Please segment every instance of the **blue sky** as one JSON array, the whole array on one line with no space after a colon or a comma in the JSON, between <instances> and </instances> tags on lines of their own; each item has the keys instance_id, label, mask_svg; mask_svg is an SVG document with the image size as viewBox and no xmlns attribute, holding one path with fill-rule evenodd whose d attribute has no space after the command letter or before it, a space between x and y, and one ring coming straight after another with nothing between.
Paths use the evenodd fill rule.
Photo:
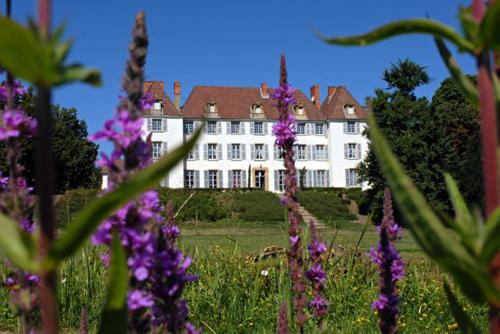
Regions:
<instances>
[{"instance_id":1,"label":"blue sky","mask_svg":"<svg viewBox=\"0 0 500 334\"><path fill-rule=\"evenodd\" d=\"M77 107L80 117L86 120L91 133L100 128L106 119L112 117L120 88L120 79L127 55L127 48L134 16L141 9L145 10L150 39L150 47L146 68L146 79L165 81L167 92L171 97L174 80L181 80L183 103L194 85L257 86L263 81L274 87L278 80L280 53L286 53L290 83L309 94L309 87L314 84L320 84L322 100L328 85L345 85L362 104L365 97L371 95L376 87L384 87L380 76L390 64L398 59L407 57L427 67L432 82L418 91L420 95L431 96L442 80L448 76L430 36L408 36L395 38L373 46L363 47L337 47L324 44L312 32L317 31L328 36L338 36L362 33L387 22L405 18L429 16L458 28L458 5L469 2L454 0L363 0L297 1L291 0L213 1L124 0L78 1L54 0L54 24L65 21L67 25L66 36L75 39L76 43L71 54L71 60L99 68L103 76L103 86L97 89L76 83L56 90L54 100L63 106ZM32 0L14 0L14 18L24 21L35 13L36 2ZM467 56L456 55L466 72L473 72L473 60ZM101 145L104 150L110 149L108 145Z\"/></svg>"}]
</instances>

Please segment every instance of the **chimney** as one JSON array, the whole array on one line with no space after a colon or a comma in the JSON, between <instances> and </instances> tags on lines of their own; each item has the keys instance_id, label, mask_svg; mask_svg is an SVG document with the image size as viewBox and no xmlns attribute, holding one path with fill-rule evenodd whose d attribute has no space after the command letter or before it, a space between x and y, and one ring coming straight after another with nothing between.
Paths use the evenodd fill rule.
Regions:
<instances>
[{"instance_id":1,"label":"chimney","mask_svg":"<svg viewBox=\"0 0 500 334\"><path fill-rule=\"evenodd\" d=\"M331 98L334 94L336 90L336 87L334 86L328 86L328 98Z\"/></svg>"},{"instance_id":2,"label":"chimney","mask_svg":"<svg viewBox=\"0 0 500 334\"><path fill-rule=\"evenodd\" d=\"M174 104L177 109L180 109L181 88L179 81L175 81L174 84Z\"/></svg>"},{"instance_id":3,"label":"chimney","mask_svg":"<svg viewBox=\"0 0 500 334\"><path fill-rule=\"evenodd\" d=\"M267 98L269 97L268 92L268 88L267 83L261 83L260 92L261 90L261 95L263 98Z\"/></svg>"},{"instance_id":4,"label":"chimney","mask_svg":"<svg viewBox=\"0 0 500 334\"><path fill-rule=\"evenodd\" d=\"M310 96L311 100L315 105L318 109L319 109L321 105L320 96L320 86L318 85L314 85L310 87Z\"/></svg>"}]
</instances>

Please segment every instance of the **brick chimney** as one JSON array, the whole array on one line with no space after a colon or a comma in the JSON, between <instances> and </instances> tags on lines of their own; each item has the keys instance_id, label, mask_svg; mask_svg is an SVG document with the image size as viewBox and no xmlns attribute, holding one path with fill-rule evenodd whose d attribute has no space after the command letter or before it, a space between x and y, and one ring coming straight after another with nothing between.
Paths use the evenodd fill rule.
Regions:
<instances>
[{"instance_id":1,"label":"brick chimney","mask_svg":"<svg viewBox=\"0 0 500 334\"><path fill-rule=\"evenodd\" d=\"M174 84L174 104L177 109L180 109L181 90L181 86L179 81L175 81Z\"/></svg>"},{"instance_id":2,"label":"brick chimney","mask_svg":"<svg viewBox=\"0 0 500 334\"><path fill-rule=\"evenodd\" d=\"M315 106L319 109L321 105L320 94L320 86L318 85L314 85L310 87L310 97L311 101L315 104Z\"/></svg>"},{"instance_id":3,"label":"brick chimney","mask_svg":"<svg viewBox=\"0 0 500 334\"><path fill-rule=\"evenodd\" d=\"M268 98L269 96L268 91L268 87L267 83L261 83L260 92L261 90L261 96L264 98Z\"/></svg>"}]
</instances>

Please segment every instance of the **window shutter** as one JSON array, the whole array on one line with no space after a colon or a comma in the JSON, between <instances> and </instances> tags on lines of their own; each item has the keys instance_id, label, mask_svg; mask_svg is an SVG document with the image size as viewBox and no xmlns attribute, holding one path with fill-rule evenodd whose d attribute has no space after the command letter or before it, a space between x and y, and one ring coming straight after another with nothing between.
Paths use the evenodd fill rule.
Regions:
<instances>
[{"instance_id":1,"label":"window shutter","mask_svg":"<svg viewBox=\"0 0 500 334\"><path fill-rule=\"evenodd\" d=\"M357 122L355 124L355 131L356 133L360 133L360 124L361 123Z\"/></svg>"},{"instance_id":2,"label":"window shutter","mask_svg":"<svg viewBox=\"0 0 500 334\"><path fill-rule=\"evenodd\" d=\"M305 123L305 124L304 128L305 126L304 133L305 135L309 135L310 133L310 123Z\"/></svg>"},{"instance_id":3,"label":"window shutter","mask_svg":"<svg viewBox=\"0 0 500 334\"><path fill-rule=\"evenodd\" d=\"M250 124L250 134L254 134L254 122L253 122L251 123Z\"/></svg>"},{"instance_id":4,"label":"window shutter","mask_svg":"<svg viewBox=\"0 0 500 334\"><path fill-rule=\"evenodd\" d=\"M345 169L345 181L346 187L349 187L350 186L349 177L349 169Z\"/></svg>"},{"instance_id":5,"label":"window shutter","mask_svg":"<svg viewBox=\"0 0 500 334\"><path fill-rule=\"evenodd\" d=\"M167 142L163 142L162 145L162 156L167 154L167 151L168 147Z\"/></svg>"},{"instance_id":6,"label":"window shutter","mask_svg":"<svg viewBox=\"0 0 500 334\"><path fill-rule=\"evenodd\" d=\"M200 171L196 170L194 172L195 181L194 179L194 187L196 188L200 188L200 183L199 172Z\"/></svg>"},{"instance_id":7,"label":"window shutter","mask_svg":"<svg viewBox=\"0 0 500 334\"><path fill-rule=\"evenodd\" d=\"M233 172L232 170L228 170L228 188L233 188Z\"/></svg>"},{"instance_id":8,"label":"window shutter","mask_svg":"<svg viewBox=\"0 0 500 334\"><path fill-rule=\"evenodd\" d=\"M240 148L241 160L246 160L246 152L245 147L246 149L246 144L240 144Z\"/></svg>"},{"instance_id":9,"label":"window shutter","mask_svg":"<svg viewBox=\"0 0 500 334\"><path fill-rule=\"evenodd\" d=\"M315 170L313 172L313 186L318 187L319 184L318 179L318 172L319 171Z\"/></svg>"},{"instance_id":10,"label":"window shutter","mask_svg":"<svg viewBox=\"0 0 500 334\"><path fill-rule=\"evenodd\" d=\"M318 152L317 147L316 145L312 145L311 147L312 155L312 160L319 160L318 157Z\"/></svg>"},{"instance_id":11,"label":"window shutter","mask_svg":"<svg viewBox=\"0 0 500 334\"><path fill-rule=\"evenodd\" d=\"M306 181L306 185L309 187L313 187L313 172L312 170L308 170L307 173Z\"/></svg>"},{"instance_id":12,"label":"window shutter","mask_svg":"<svg viewBox=\"0 0 500 334\"><path fill-rule=\"evenodd\" d=\"M200 156L199 158L199 144L195 144L193 149L194 151L194 158L195 160L199 160Z\"/></svg>"},{"instance_id":13,"label":"window shutter","mask_svg":"<svg viewBox=\"0 0 500 334\"><path fill-rule=\"evenodd\" d=\"M330 186L329 175L329 170L326 170L325 173L325 186L328 187Z\"/></svg>"},{"instance_id":14,"label":"window shutter","mask_svg":"<svg viewBox=\"0 0 500 334\"><path fill-rule=\"evenodd\" d=\"M227 158L228 160L232 160L233 159L232 150L231 151L232 146L231 144L227 144Z\"/></svg>"},{"instance_id":15,"label":"window shutter","mask_svg":"<svg viewBox=\"0 0 500 334\"><path fill-rule=\"evenodd\" d=\"M297 160L298 154L298 147L297 145L293 145L293 149L295 160Z\"/></svg>"},{"instance_id":16,"label":"window shutter","mask_svg":"<svg viewBox=\"0 0 500 334\"><path fill-rule=\"evenodd\" d=\"M305 149L306 159L309 160L313 160L312 153L312 146L310 145L306 145Z\"/></svg>"},{"instance_id":17,"label":"window shutter","mask_svg":"<svg viewBox=\"0 0 500 334\"><path fill-rule=\"evenodd\" d=\"M327 125L325 124L323 124L323 135L327 136L325 135L327 135Z\"/></svg>"},{"instance_id":18,"label":"window shutter","mask_svg":"<svg viewBox=\"0 0 500 334\"><path fill-rule=\"evenodd\" d=\"M253 160L255 159L255 144L250 144L251 151L250 154L250 159Z\"/></svg>"},{"instance_id":19,"label":"window shutter","mask_svg":"<svg viewBox=\"0 0 500 334\"><path fill-rule=\"evenodd\" d=\"M217 181L218 183L217 187L219 188L223 188L223 171L221 170L219 170L218 173Z\"/></svg>"},{"instance_id":20,"label":"window shutter","mask_svg":"<svg viewBox=\"0 0 500 334\"><path fill-rule=\"evenodd\" d=\"M347 159L348 159L348 144L344 144L344 158Z\"/></svg>"},{"instance_id":21,"label":"window shutter","mask_svg":"<svg viewBox=\"0 0 500 334\"><path fill-rule=\"evenodd\" d=\"M147 118L147 131L150 132L152 131L152 120L151 118Z\"/></svg>"},{"instance_id":22,"label":"window shutter","mask_svg":"<svg viewBox=\"0 0 500 334\"><path fill-rule=\"evenodd\" d=\"M325 145L324 148L325 152L324 150L324 156L325 160L329 160L329 149L328 145Z\"/></svg>"},{"instance_id":23,"label":"window shutter","mask_svg":"<svg viewBox=\"0 0 500 334\"><path fill-rule=\"evenodd\" d=\"M357 159L361 159L362 158L361 155L362 155L361 148L361 144L357 144L356 147L357 145Z\"/></svg>"},{"instance_id":24,"label":"window shutter","mask_svg":"<svg viewBox=\"0 0 500 334\"><path fill-rule=\"evenodd\" d=\"M279 187L279 172L280 171L276 170L274 172L274 189L275 191L279 191L280 190Z\"/></svg>"},{"instance_id":25,"label":"window shutter","mask_svg":"<svg viewBox=\"0 0 500 334\"><path fill-rule=\"evenodd\" d=\"M162 120L162 129L163 131L167 131L167 120L168 119L164 118Z\"/></svg>"},{"instance_id":26,"label":"window shutter","mask_svg":"<svg viewBox=\"0 0 500 334\"><path fill-rule=\"evenodd\" d=\"M231 122L226 122L226 130L227 134L231 134Z\"/></svg>"},{"instance_id":27,"label":"window shutter","mask_svg":"<svg viewBox=\"0 0 500 334\"><path fill-rule=\"evenodd\" d=\"M264 147L264 160L269 160L268 148L268 144L265 144Z\"/></svg>"},{"instance_id":28,"label":"window shutter","mask_svg":"<svg viewBox=\"0 0 500 334\"><path fill-rule=\"evenodd\" d=\"M218 122L216 123L217 125L217 134L221 134L222 132L222 122Z\"/></svg>"},{"instance_id":29,"label":"window shutter","mask_svg":"<svg viewBox=\"0 0 500 334\"><path fill-rule=\"evenodd\" d=\"M348 126L348 122L343 122L343 132L346 133L347 133L348 129L347 130Z\"/></svg>"},{"instance_id":30,"label":"window shutter","mask_svg":"<svg viewBox=\"0 0 500 334\"><path fill-rule=\"evenodd\" d=\"M241 175L242 179L241 181L242 187L246 188L248 187L247 182L247 177L246 172L247 174L246 170L241 170Z\"/></svg>"},{"instance_id":31,"label":"window shutter","mask_svg":"<svg viewBox=\"0 0 500 334\"><path fill-rule=\"evenodd\" d=\"M204 160L208 160L208 144L203 144L204 150Z\"/></svg>"},{"instance_id":32,"label":"window shutter","mask_svg":"<svg viewBox=\"0 0 500 334\"><path fill-rule=\"evenodd\" d=\"M205 188L209 188L209 182L208 175L209 173L206 169L204 172L204 186Z\"/></svg>"},{"instance_id":33,"label":"window shutter","mask_svg":"<svg viewBox=\"0 0 500 334\"><path fill-rule=\"evenodd\" d=\"M265 136L268 132L268 124L267 122L263 122L262 125L263 129L263 133Z\"/></svg>"},{"instance_id":34,"label":"window shutter","mask_svg":"<svg viewBox=\"0 0 500 334\"><path fill-rule=\"evenodd\" d=\"M222 144L217 144L217 160L222 160L223 157L222 152Z\"/></svg>"},{"instance_id":35,"label":"window shutter","mask_svg":"<svg viewBox=\"0 0 500 334\"><path fill-rule=\"evenodd\" d=\"M274 151L274 160L278 160L279 158L279 154L278 145L274 144L276 145L273 145Z\"/></svg>"},{"instance_id":36,"label":"window shutter","mask_svg":"<svg viewBox=\"0 0 500 334\"><path fill-rule=\"evenodd\" d=\"M244 122L240 122L240 127L239 125L240 133L241 134L245 134L246 123Z\"/></svg>"}]
</instances>

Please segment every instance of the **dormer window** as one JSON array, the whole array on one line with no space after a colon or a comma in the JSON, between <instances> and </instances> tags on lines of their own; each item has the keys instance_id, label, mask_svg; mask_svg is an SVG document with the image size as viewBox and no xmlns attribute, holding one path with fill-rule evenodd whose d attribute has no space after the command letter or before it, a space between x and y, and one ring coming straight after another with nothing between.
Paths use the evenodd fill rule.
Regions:
<instances>
[{"instance_id":1,"label":"dormer window","mask_svg":"<svg viewBox=\"0 0 500 334\"><path fill-rule=\"evenodd\" d=\"M209 113L216 113L217 111L217 105L214 101L210 101L212 102L209 102L207 108Z\"/></svg>"},{"instance_id":2,"label":"dormer window","mask_svg":"<svg viewBox=\"0 0 500 334\"><path fill-rule=\"evenodd\" d=\"M305 110L303 104L299 104L295 106L294 109L295 114L299 116L303 116L305 114Z\"/></svg>"},{"instance_id":3,"label":"dormer window","mask_svg":"<svg viewBox=\"0 0 500 334\"><path fill-rule=\"evenodd\" d=\"M262 105L258 103L256 103L255 105L254 103L252 110L253 108L253 112L257 114L261 114L263 111Z\"/></svg>"},{"instance_id":4,"label":"dormer window","mask_svg":"<svg viewBox=\"0 0 500 334\"><path fill-rule=\"evenodd\" d=\"M162 110L162 101L160 100L156 100L153 105L153 109L156 110Z\"/></svg>"},{"instance_id":5,"label":"dormer window","mask_svg":"<svg viewBox=\"0 0 500 334\"><path fill-rule=\"evenodd\" d=\"M354 105L351 105L348 104L344 105L344 112L347 114L351 115L355 114Z\"/></svg>"}]
</instances>

